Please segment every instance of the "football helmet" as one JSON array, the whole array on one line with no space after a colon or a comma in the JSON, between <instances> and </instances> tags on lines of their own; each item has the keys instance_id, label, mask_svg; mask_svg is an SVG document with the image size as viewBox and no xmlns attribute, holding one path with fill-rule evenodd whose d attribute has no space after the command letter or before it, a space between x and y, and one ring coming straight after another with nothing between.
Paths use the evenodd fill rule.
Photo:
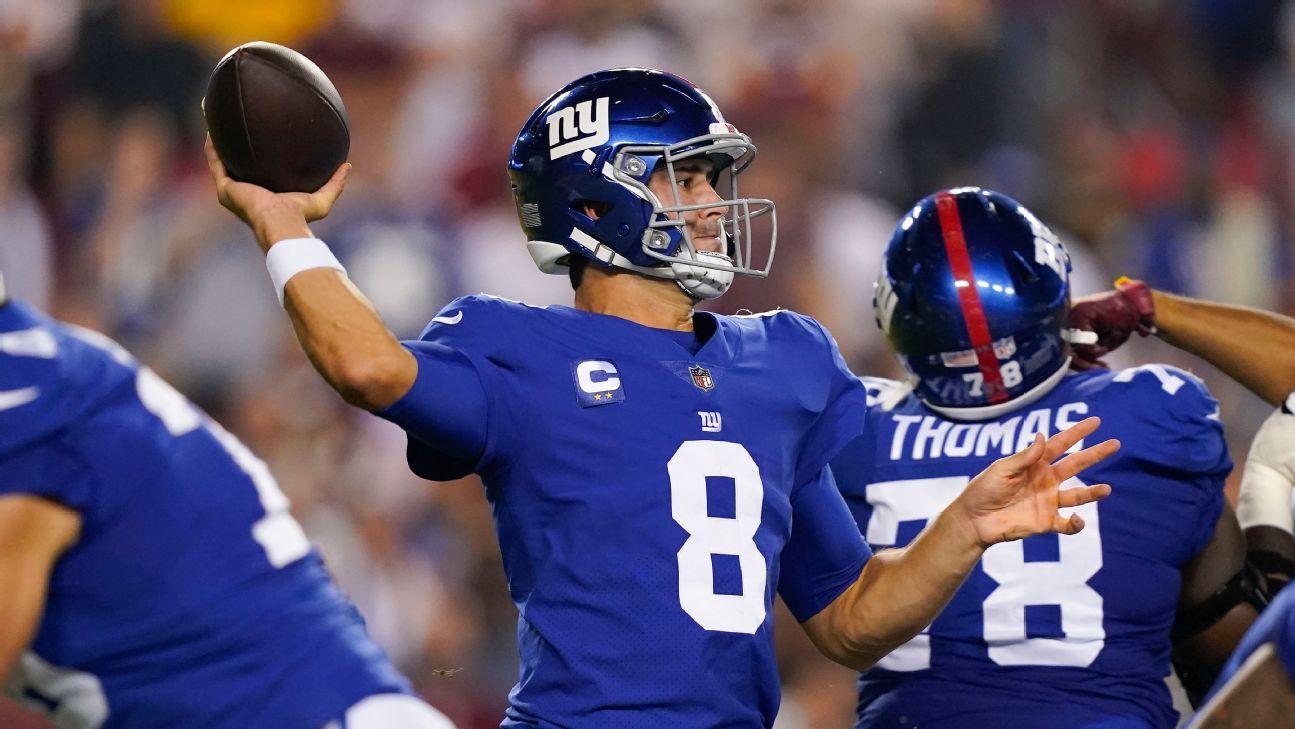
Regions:
<instances>
[{"instance_id":1,"label":"football helmet","mask_svg":"<svg viewBox=\"0 0 1295 729\"><path fill-rule=\"evenodd\" d=\"M912 382L916 396L934 410L955 419L992 418L1041 397L1065 375L1070 357L1064 331L1069 305L1069 255L1057 236L1023 205L1000 193L973 187L942 191L920 201L898 224L886 250L874 297L875 318Z\"/></svg>"},{"instance_id":2,"label":"football helmet","mask_svg":"<svg viewBox=\"0 0 1295 729\"><path fill-rule=\"evenodd\" d=\"M626 68L595 72L575 80L544 101L527 120L513 146L508 167L518 214L534 262L545 273L565 273L572 255L583 256L597 263L673 280L696 299L715 298L727 290L735 274L768 276L776 243L776 213L771 200L738 197L737 178L757 154L750 138L726 122L712 100L685 79L660 70ZM722 201L688 205L680 202L675 166L690 158L710 159L714 171L711 182ZM697 251L683 218L687 212L726 207L721 226L726 252ZM762 264L752 261L751 220L770 215L770 237ZM669 177L674 200L661 200L647 187L652 173L663 169Z\"/></svg>"}]
</instances>

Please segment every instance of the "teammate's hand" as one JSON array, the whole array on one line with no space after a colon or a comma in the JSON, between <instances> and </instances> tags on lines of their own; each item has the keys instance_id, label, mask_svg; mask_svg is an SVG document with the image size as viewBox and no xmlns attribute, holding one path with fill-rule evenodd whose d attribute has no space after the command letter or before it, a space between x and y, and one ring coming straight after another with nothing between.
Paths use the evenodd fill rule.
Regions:
<instances>
[{"instance_id":1,"label":"teammate's hand","mask_svg":"<svg viewBox=\"0 0 1295 729\"><path fill-rule=\"evenodd\" d=\"M254 184L234 180L227 175L225 168L208 136L204 145L209 169L216 187L219 202L250 226L265 249L279 240L310 235L306 224L326 217L343 190L351 167L351 163L343 163L323 187L312 193L276 193Z\"/></svg>"},{"instance_id":2,"label":"teammate's hand","mask_svg":"<svg viewBox=\"0 0 1295 729\"><path fill-rule=\"evenodd\" d=\"M1033 443L1025 450L997 461L971 481L951 507L960 509L956 515L965 518L982 546L1023 538L1034 534L1054 532L1073 535L1083 529L1085 523L1077 513L1067 518L1058 513L1058 508L1078 506L1104 498L1112 491L1107 483L1060 490L1063 482L1116 452L1120 446L1118 440L1108 440L1069 455L1053 464L1068 449L1095 431L1100 423L1100 418L1090 417L1045 441L1042 434L1037 434Z\"/></svg>"},{"instance_id":3,"label":"teammate's hand","mask_svg":"<svg viewBox=\"0 0 1295 729\"><path fill-rule=\"evenodd\" d=\"M1084 344L1072 343L1072 369L1081 370L1107 367L1101 358L1125 343L1133 332L1146 336L1155 332L1155 311L1150 289L1141 281L1122 278L1117 281L1115 290L1081 298L1072 303L1067 326L1071 329L1095 333L1097 337L1096 343Z\"/></svg>"}]
</instances>

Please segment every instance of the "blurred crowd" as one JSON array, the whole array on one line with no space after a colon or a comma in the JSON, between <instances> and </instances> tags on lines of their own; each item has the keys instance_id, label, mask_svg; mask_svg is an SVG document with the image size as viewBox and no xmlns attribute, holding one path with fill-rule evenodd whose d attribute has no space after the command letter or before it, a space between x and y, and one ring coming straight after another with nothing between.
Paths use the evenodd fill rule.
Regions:
<instances>
[{"instance_id":1,"label":"blurred crowd","mask_svg":"<svg viewBox=\"0 0 1295 729\"><path fill-rule=\"evenodd\" d=\"M308 532L380 641L428 697L468 729L496 726L516 674L515 623L485 502L478 483L424 483L405 470L403 435L391 425L348 408L314 375L292 338L250 234L217 204L202 158L201 97L212 65L232 46L254 39L285 43L310 55L334 79L350 113L354 173L334 216L316 226L399 336L412 337L453 296L481 291L535 303L570 303L566 277L540 275L526 253L504 170L510 143L531 110L550 93L587 70L632 65L670 69L701 85L761 150L743 188L778 203L780 243L770 279L741 281L714 308L726 312L787 307L815 315L830 327L860 374L898 374L873 321L870 296L881 252L902 210L937 188L975 183L1010 194L1051 222L1071 247L1077 294L1106 289L1116 274L1138 277L1167 290L1295 313L1290 261L1295 206L1295 12L1278 0L615 0L0 0L0 267L12 294L118 339L229 427L269 462ZM780 729L848 727L853 707L853 675L819 660L784 613L780 626L786 694ZM1266 408L1202 364L1144 341L1126 359L1172 361L1204 375L1219 398L1238 463Z\"/></svg>"}]
</instances>

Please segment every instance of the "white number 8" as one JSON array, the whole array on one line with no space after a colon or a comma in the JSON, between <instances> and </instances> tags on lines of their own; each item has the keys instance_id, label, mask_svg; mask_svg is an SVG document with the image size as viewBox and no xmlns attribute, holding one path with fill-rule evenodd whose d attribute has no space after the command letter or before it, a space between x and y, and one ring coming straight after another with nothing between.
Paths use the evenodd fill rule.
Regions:
<instances>
[{"instance_id":1,"label":"white number 8","mask_svg":"<svg viewBox=\"0 0 1295 729\"><path fill-rule=\"evenodd\" d=\"M985 551L981 562L983 571L999 584L983 601L983 637L988 647L988 657L997 665L1037 665L1087 667L1094 661L1104 647L1103 598L1086 583L1102 567L1102 548L1097 503L1059 510L1065 516L1078 511L1087 525L1078 535L1059 537L1059 560L1025 562L1023 541L995 544ZM962 490L970 479L962 476L872 483L867 487L866 496L873 509L867 528L867 542L879 546L896 544L899 522L934 519ZM881 668L894 671L912 671L930 668L930 636L924 632L895 650L876 664ZM1027 637L1026 606L1059 605L1064 638L1031 638ZM1061 485L1063 489L1084 485L1074 477Z\"/></svg>"},{"instance_id":2,"label":"white number 8","mask_svg":"<svg viewBox=\"0 0 1295 729\"><path fill-rule=\"evenodd\" d=\"M679 596L682 609L705 630L754 634L765 621L767 566L753 539L760 525L763 500L763 487L757 464L741 444L721 441L685 441L666 465L670 477L672 518L690 535L677 554L679 576ZM735 555L740 565L742 590L740 595L715 593L712 554ZM734 518L709 516L706 480L708 476L732 479L734 487Z\"/></svg>"}]
</instances>

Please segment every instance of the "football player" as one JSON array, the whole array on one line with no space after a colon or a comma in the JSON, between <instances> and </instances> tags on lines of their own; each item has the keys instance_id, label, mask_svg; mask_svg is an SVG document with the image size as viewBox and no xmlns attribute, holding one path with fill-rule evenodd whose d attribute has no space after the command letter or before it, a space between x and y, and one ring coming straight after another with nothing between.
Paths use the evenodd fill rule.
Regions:
<instances>
[{"instance_id":1,"label":"football player","mask_svg":"<svg viewBox=\"0 0 1295 729\"><path fill-rule=\"evenodd\" d=\"M1165 683L1172 652L1202 695L1262 602L1254 576L1246 569L1240 528L1223 498L1223 482L1231 467L1214 400L1195 376L1169 367L1148 365L1119 372L1070 373L1065 325L1069 299L1069 257L1057 237L1025 207L1003 195L973 187L935 193L919 202L899 223L884 255L875 301L877 321L909 377L907 384L864 377L872 401L863 434L832 461L832 470L872 548L904 546L962 494L970 476L1027 441L1035 431L1058 432L1092 415L1103 418L1103 431L1125 444L1118 454L1061 486L1067 490L1097 479L1121 484L1111 498L1062 511L1082 516L1088 528L1074 536L1039 535L990 547L946 608L922 634L894 651L860 677L859 727L917 727L939 729L986 726L1168 728L1178 719Z\"/></svg>"},{"instance_id":2,"label":"football player","mask_svg":"<svg viewBox=\"0 0 1295 729\"><path fill-rule=\"evenodd\" d=\"M0 281L0 679L11 697L46 714L59 729L321 729L452 729L447 719L413 696L409 685L367 634L361 616L335 588L264 462L163 380L106 336L53 320L20 301L6 301Z\"/></svg>"},{"instance_id":3,"label":"football player","mask_svg":"<svg viewBox=\"0 0 1295 729\"><path fill-rule=\"evenodd\" d=\"M751 140L727 123L708 96L678 76L646 69L620 69L583 76L544 101L523 126L508 164L530 254L541 271L571 276L576 306L539 308L487 296L459 298L434 317L419 341L398 343L306 224L327 214L345 182L346 165L316 194L278 194L228 178L211 145L207 152L220 201L252 227L303 348L321 374L346 400L400 425L409 433L408 461L415 472L433 480L480 473L491 505L512 596L519 611L520 675L504 719L505 727L769 727L780 703L770 617L776 589L822 652L848 665L867 666L920 629L952 593L987 544L1036 532L1079 532L1084 521L1056 509L1090 503L1110 492L1105 484L1058 491L1057 485L1117 449L1108 441L1050 464L1097 427L1091 418L1053 437L1024 438L1021 452L996 462L911 549L872 560L826 467L830 457L862 427L866 392L844 365L831 337L813 320L788 312L732 317L694 311L695 303L722 295L737 275L765 276L775 244L753 242L754 219L775 217L770 201L737 196L736 179L756 153Z\"/></svg>"}]
</instances>

